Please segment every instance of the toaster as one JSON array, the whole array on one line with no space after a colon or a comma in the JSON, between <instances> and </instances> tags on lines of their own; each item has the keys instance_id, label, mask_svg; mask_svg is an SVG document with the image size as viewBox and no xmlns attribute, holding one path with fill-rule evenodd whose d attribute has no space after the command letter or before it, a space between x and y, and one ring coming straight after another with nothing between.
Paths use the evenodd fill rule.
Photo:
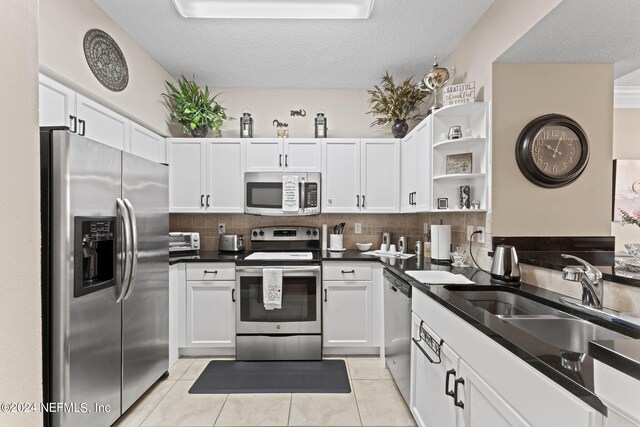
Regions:
<instances>
[{"instance_id":1,"label":"toaster","mask_svg":"<svg viewBox=\"0 0 640 427\"><path fill-rule=\"evenodd\" d=\"M169 252L172 254L184 252L194 252L200 250L200 236L198 232L169 232Z\"/></svg>"},{"instance_id":2,"label":"toaster","mask_svg":"<svg viewBox=\"0 0 640 427\"><path fill-rule=\"evenodd\" d=\"M244 240L244 236L235 234L219 234L219 241L218 250L222 252L243 252L245 249Z\"/></svg>"}]
</instances>

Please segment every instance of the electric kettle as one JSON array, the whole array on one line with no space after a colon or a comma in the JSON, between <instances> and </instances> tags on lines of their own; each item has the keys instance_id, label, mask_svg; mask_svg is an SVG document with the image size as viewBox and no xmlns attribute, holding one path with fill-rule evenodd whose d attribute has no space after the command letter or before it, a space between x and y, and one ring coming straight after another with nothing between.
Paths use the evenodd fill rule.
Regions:
<instances>
[{"instance_id":1,"label":"electric kettle","mask_svg":"<svg viewBox=\"0 0 640 427\"><path fill-rule=\"evenodd\" d=\"M491 270L491 282L502 284L514 284L520 281L520 272L517 254L514 246L508 245L500 245L495 248Z\"/></svg>"}]
</instances>

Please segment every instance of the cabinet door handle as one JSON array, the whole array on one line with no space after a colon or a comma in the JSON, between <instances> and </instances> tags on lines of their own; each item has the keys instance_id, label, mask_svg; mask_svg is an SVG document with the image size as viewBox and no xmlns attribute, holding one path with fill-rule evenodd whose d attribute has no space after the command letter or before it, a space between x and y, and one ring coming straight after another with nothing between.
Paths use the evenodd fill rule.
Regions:
<instances>
[{"instance_id":1,"label":"cabinet door handle","mask_svg":"<svg viewBox=\"0 0 640 427\"><path fill-rule=\"evenodd\" d=\"M362 195L362 208L365 208L365 195Z\"/></svg>"},{"instance_id":2,"label":"cabinet door handle","mask_svg":"<svg viewBox=\"0 0 640 427\"><path fill-rule=\"evenodd\" d=\"M451 376L455 376L456 372L455 369L451 369L446 372L445 383L445 393L447 396L454 397L454 392L449 390L449 381Z\"/></svg>"},{"instance_id":3,"label":"cabinet door handle","mask_svg":"<svg viewBox=\"0 0 640 427\"><path fill-rule=\"evenodd\" d=\"M288 154L286 154L285 157L285 167L288 167Z\"/></svg>"},{"instance_id":4,"label":"cabinet door handle","mask_svg":"<svg viewBox=\"0 0 640 427\"><path fill-rule=\"evenodd\" d=\"M201 194L201 207L204 207L204 194Z\"/></svg>"},{"instance_id":5,"label":"cabinet door handle","mask_svg":"<svg viewBox=\"0 0 640 427\"><path fill-rule=\"evenodd\" d=\"M355 272L355 270L341 270L341 273L344 274L354 274Z\"/></svg>"},{"instance_id":6,"label":"cabinet door handle","mask_svg":"<svg viewBox=\"0 0 640 427\"><path fill-rule=\"evenodd\" d=\"M464 403L460 400L458 398L458 385L464 385L465 381L464 382L464 378L459 378L454 381L454 395L453 397L454 401L454 405L460 407L460 408L464 408Z\"/></svg>"},{"instance_id":7,"label":"cabinet door handle","mask_svg":"<svg viewBox=\"0 0 640 427\"><path fill-rule=\"evenodd\" d=\"M325 288L324 293L324 302L327 302L327 291Z\"/></svg>"},{"instance_id":8,"label":"cabinet door handle","mask_svg":"<svg viewBox=\"0 0 640 427\"><path fill-rule=\"evenodd\" d=\"M216 270L212 271L206 270L204 270L204 273L207 274L216 274L219 272Z\"/></svg>"},{"instance_id":9,"label":"cabinet door handle","mask_svg":"<svg viewBox=\"0 0 640 427\"><path fill-rule=\"evenodd\" d=\"M206 206L209 207L210 205L210 197L212 196L208 195L207 194L206 201Z\"/></svg>"},{"instance_id":10,"label":"cabinet door handle","mask_svg":"<svg viewBox=\"0 0 640 427\"><path fill-rule=\"evenodd\" d=\"M416 194L418 193L414 192L411 194L413 194L412 199L413 205L414 205L418 204L416 202Z\"/></svg>"},{"instance_id":11,"label":"cabinet door handle","mask_svg":"<svg viewBox=\"0 0 640 427\"><path fill-rule=\"evenodd\" d=\"M235 289L232 289L232 301L234 302L236 301L235 294Z\"/></svg>"},{"instance_id":12,"label":"cabinet door handle","mask_svg":"<svg viewBox=\"0 0 640 427\"><path fill-rule=\"evenodd\" d=\"M359 207L360 207L360 197L359 195L355 196L357 197L357 202L356 206Z\"/></svg>"},{"instance_id":13,"label":"cabinet door handle","mask_svg":"<svg viewBox=\"0 0 640 427\"><path fill-rule=\"evenodd\" d=\"M280 154L279 157L279 166L282 167L282 154Z\"/></svg>"},{"instance_id":14,"label":"cabinet door handle","mask_svg":"<svg viewBox=\"0 0 640 427\"><path fill-rule=\"evenodd\" d=\"M84 120L80 119L78 120L79 126L79 132L78 132L80 136L85 136L86 124L86 123Z\"/></svg>"},{"instance_id":15,"label":"cabinet door handle","mask_svg":"<svg viewBox=\"0 0 640 427\"><path fill-rule=\"evenodd\" d=\"M72 126L72 127L70 130L70 132L75 133L77 133L77 117L72 115L69 116Z\"/></svg>"},{"instance_id":16,"label":"cabinet door handle","mask_svg":"<svg viewBox=\"0 0 640 427\"><path fill-rule=\"evenodd\" d=\"M412 205L412 193L409 193L408 196L408 201L409 205Z\"/></svg>"}]
</instances>

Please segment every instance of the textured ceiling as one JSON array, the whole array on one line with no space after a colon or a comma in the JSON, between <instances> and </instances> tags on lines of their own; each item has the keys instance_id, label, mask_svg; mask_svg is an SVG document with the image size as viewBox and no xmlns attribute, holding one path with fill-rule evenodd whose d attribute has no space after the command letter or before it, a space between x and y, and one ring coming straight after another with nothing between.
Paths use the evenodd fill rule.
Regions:
<instances>
[{"instance_id":1,"label":"textured ceiling","mask_svg":"<svg viewBox=\"0 0 640 427\"><path fill-rule=\"evenodd\" d=\"M640 85L640 73L634 71L640 69L640 0L564 0L552 11L502 55L498 60L504 62L556 62L579 63L615 63L615 85Z\"/></svg>"},{"instance_id":2,"label":"textured ceiling","mask_svg":"<svg viewBox=\"0 0 640 427\"><path fill-rule=\"evenodd\" d=\"M494 0L377 0L369 20L245 20L184 19L178 15L170 0L94 0L103 9L173 76L194 75L199 83L219 88L367 88L378 81L385 70L400 78L412 76L421 77L431 69L434 54L444 61Z\"/></svg>"}]
</instances>

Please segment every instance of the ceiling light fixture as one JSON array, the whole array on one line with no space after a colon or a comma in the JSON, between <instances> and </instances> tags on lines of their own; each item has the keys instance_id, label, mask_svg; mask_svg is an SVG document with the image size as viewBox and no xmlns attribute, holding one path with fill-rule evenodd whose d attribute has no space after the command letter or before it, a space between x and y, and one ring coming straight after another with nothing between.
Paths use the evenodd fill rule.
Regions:
<instances>
[{"instance_id":1,"label":"ceiling light fixture","mask_svg":"<svg viewBox=\"0 0 640 427\"><path fill-rule=\"evenodd\" d=\"M234 19L368 19L373 8L374 0L172 0L175 7L180 15L186 18L211 18Z\"/></svg>"}]
</instances>

